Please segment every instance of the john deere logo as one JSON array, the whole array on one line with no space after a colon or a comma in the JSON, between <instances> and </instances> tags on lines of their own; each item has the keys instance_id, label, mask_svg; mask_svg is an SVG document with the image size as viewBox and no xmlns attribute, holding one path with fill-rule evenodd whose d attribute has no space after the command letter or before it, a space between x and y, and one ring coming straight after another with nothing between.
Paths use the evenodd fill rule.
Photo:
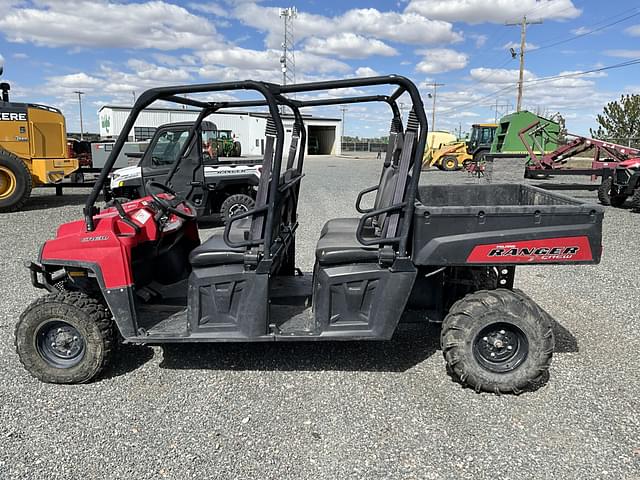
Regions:
<instances>
[{"instance_id":1,"label":"john deere logo","mask_svg":"<svg viewBox=\"0 0 640 480\"><path fill-rule=\"evenodd\" d=\"M109 133L110 124L110 120L108 116L103 116L101 119L101 125L107 134Z\"/></svg>"}]
</instances>

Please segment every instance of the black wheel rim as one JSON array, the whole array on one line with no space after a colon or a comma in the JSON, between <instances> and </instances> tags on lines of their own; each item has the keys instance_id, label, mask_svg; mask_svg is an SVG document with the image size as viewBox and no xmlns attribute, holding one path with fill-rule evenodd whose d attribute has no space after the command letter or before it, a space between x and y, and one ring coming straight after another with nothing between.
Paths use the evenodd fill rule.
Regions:
<instances>
[{"instance_id":1,"label":"black wheel rim","mask_svg":"<svg viewBox=\"0 0 640 480\"><path fill-rule=\"evenodd\" d=\"M529 348L527 338L523 331L515 325L505 322L488 325L479 332L474 340L473 347L473 354L477 361L485 368L490 371L498 373L504 373L512 371L522 364L527 357Z\"/></svg>"},{"instance_id":2,"label":"black wheel rim","mask_svg":"<svg viewBox=\"0 0 640 480\"><path fill-rule=\"evenodd\" d=\"M38 352L45 362L54 367L59 368L70 368L78 364L83 359L85 352L85 342L82 336L76 328L68 323L61 320L52 320L42 325L39 329L36 335L36 345Z\"/></svg>"},{"instance_id":3,"label":"black wheel rim","mask_svg":"<svg viewBox=\"0 0 640 480\"><path fill-rule=\"evenodd\" d=\"M245 205L240 203L236 203L236 204L231 205L229 209L229 217L232 217L239 214L248 212L249 208Z\"/></svg>"}]
</instances>

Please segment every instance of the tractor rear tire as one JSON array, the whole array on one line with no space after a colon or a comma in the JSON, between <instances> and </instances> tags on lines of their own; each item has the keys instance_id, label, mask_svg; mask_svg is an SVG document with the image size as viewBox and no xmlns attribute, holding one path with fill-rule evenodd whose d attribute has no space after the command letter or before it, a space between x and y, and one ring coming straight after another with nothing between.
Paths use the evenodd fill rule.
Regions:
<instances>
[{"instance_id":1,"label":"tractor rear tire","mask_svg":"<svg viewBox=\"0 0 640 480\"><path fill-rule=\"evenodd\" d=\"M522 292L503 289L477 291L454 303L442 324L441 345L448 369L454 378L463 385L481 391L518 394L536 384L550 367L554 346L554 338L550 320L547 314Z\"/></svg>"},{"instance_id":2,"label":"tractor rear tire","mask_svg":"<svg viewBox=\"0 0 640 480\"><path fill-rule=\"evenodd\" d=\"M31 174L26 164L17 156L3 149L0 149L0 213L16 211L22 207L29 198L33 187Z\"/></svg>"},{"instance_id":3,"label":"tractor rear tire","mask_svg":"<svg viewBox=\"0 0 640 480\"><path fill-rule=\"evenodd\" d=\"M251 196L244 194L236 194L230 196L222 203L220 211L222 218L225 223L233 216L247 212L255 207L255 201Z\"/></svg>"},{"instance_id":4,"label":"tractor rear tire","mask_svg":"<svg viewBox=\"0 0 640 480\"><path fill-rule=\"evenodd\" d=\"M443 157L440 163L444 171L455 171L459 169L460 167L459 162L457 157L450 155L446 155L448 156Z\"/></svg>"},{"instance_id":5,"label":"tractor rear tire","mask_svg":"<svg viewBox=\"0 0 640 480\"><path fill-rule=\"evenodd\" d=\"M106 308L95 299L83 293L63 291L59 293L49 294L34 301L21 315L15 329L15 345L20 361L29 373L36 378L46 383L70 384L87 383L102 372L110 360L116 343L112 318Z\"/></svg>"},{"instance_id":6,"label":"tractor rear tire","mask_svg":"<svg viewBox=\"0 0 640 480\"><path fill-rule=\"evenodd\" d=\"M611 191L613 180L612 176L608 178L604 179L598 189L597 193L599 202L605 206L611 206Z\"/></svg>"}]
</instances>

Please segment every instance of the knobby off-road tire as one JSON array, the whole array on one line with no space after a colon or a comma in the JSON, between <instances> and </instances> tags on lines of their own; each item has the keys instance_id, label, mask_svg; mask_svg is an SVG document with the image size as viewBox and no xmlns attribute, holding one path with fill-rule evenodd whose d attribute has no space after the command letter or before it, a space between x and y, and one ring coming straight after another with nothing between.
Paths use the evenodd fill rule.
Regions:
<instances>
[{"instance_id":1,"label":"knobby off-road tire","mask_svg":"<svg viewBox=\"0 0 640 480\"><path fill-rule=\"evenodd\" d=\"M633 210L639 211L640 209L640 185L635 188L635 189L633 194L631 195L630 200L630 205Z\"/></svg>"},{"instance_id":2,"label":"knobby off-road tire","mask_svg":"<svg viewBox=\"0 0 640 480\"><path fill-rule=\"evenodd\" d=\"M0 149L0 213L16 211L22 207L29 198L32 190L32 178L27 166L19 157L1 148Z\"/></svg>"},{"instance_id":3,"label":"knobby off-road tire","mask_svg":"<svg viewBox=\"0 0 640 480\"><path fill-rule=\"evenodd\" d=\"M15 345L20 361L31 375L43 382L65 384L86 383L100 374L109 363L116 345L113 322L106 308L95 299L78 292L62 292L47 295L36 300L23 312L16 326L15 333Z\"/></svg>"},{"instance_id":4,"label":"knobby off-road tire","mask_svg":"<svg viewBox=\"0 0 640 480\"><path fill-rule=\"evenodd\" d=\"M239 214L247 212L255 207L255 202L253 198L248 195L242 194L236 194L228 197L222 204L220 209L220 213L224 222L226 222L232 217Z\"/></svg>"},{"instance_id":5,"label":"knobby off-road tire","mask_svg":"<svg viewBox=\"0 0 640 480\"><path fill-rule=\"evenodd\" d=\"M554 345L553 331L547 314L522 292L503 289L488 291L479 291L468 295L454 304L442 324L441 345L448 368L453 377L463 385L481 391L519 394L540 379L550 366Z\"/></svg>"},{"instance_id":6,"label":"knobby off-road tire","mask_svg":"<svg viewBox=\"0 0 640 480\"><path fill-rule=\"evenodd\" d=\"M612 177L607 177L609 178L604 179L598 189L597 193L598 199L601 204L605 206L611 206L611 190L613 181Z\"/></svg>"}]
</instances>

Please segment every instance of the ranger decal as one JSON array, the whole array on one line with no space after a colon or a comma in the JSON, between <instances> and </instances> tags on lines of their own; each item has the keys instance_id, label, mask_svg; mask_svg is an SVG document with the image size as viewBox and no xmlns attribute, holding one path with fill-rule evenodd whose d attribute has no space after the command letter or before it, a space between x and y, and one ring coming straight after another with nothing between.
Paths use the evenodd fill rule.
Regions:
<instances>
[{"instance_id":1,"label":"ranger decal","mask_svg":"<svg viewBox=\"0 0 640 480\"><path fill-rule=\"evenodd\" d=\"M589 261L593 259L587 236L575 237L549 238L551 239L481 245L475 246L466 260L470 263L541 263Z\"/></svg>"}]
</instances>

